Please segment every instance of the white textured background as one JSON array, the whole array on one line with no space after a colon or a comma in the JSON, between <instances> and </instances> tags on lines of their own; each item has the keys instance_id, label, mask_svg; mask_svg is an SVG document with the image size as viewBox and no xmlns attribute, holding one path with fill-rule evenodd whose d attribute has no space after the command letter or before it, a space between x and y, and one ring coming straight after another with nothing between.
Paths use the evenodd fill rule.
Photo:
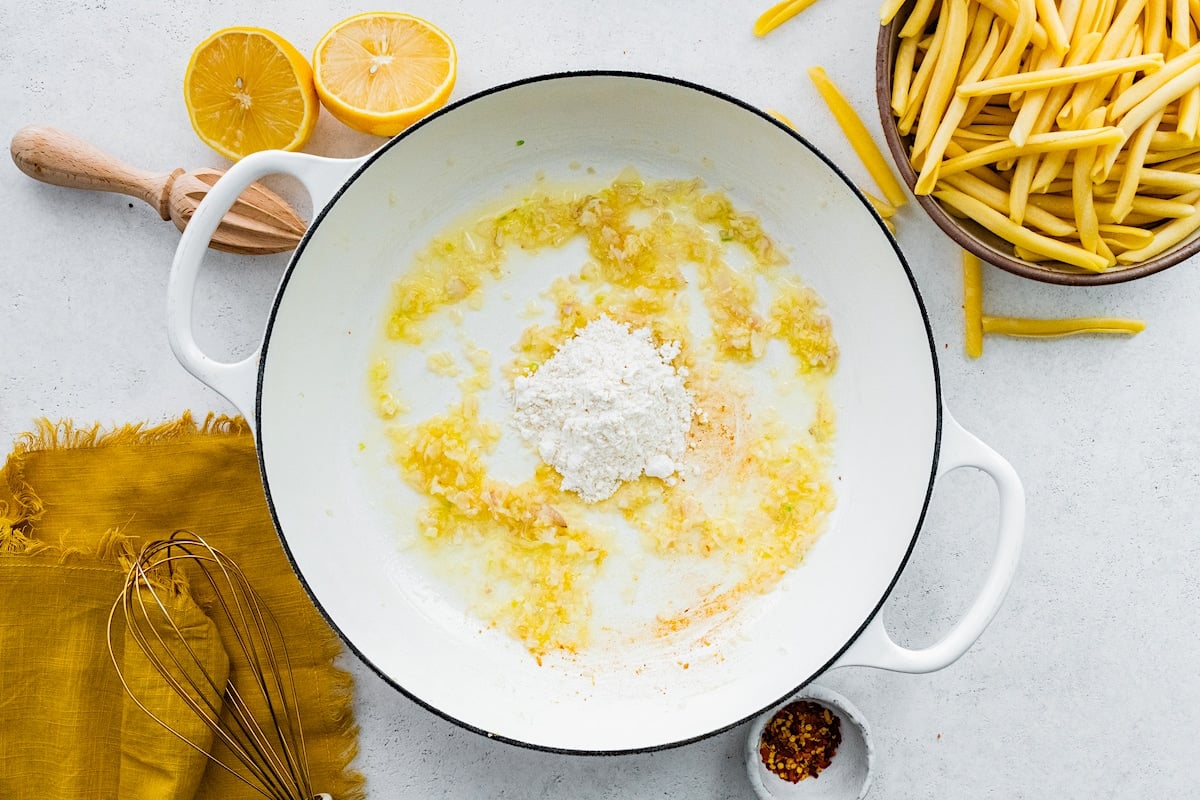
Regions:
<instances>
[{"instance_id":1,"label":"white textured background","mask_svg":"<svg viewBox=\"0 0 1200 800\"><path fill-rule=\"evenodd\" d=\"M1149 328L1133 340L1082 338L1045 342L988 338L984 358L971 362L962 356L959 263L956 249L910 204L899 216L900 240L927 303L939 352L945 401L962 423L1014 462L1028 489L1028 533L1021 566L1006 605L975 647L953 667L924 677L848 668L819 679L855 701L873 726L879 756L872 798L1167 798L1195 796L1200 715L1200 422L1197 415L1200 277L1194 262L1130 285L1085 290L1039 285L988 269L985 305L996 314L1066 316L1108 314L1142 317ZM166 276L178 234L139 200L46 187L25 178L6 159L0 165L0 446L43 416L109 424L231 408L181 370L168 349L164 317ZM379 5L428 17L453 36L460 53L457 99L509 79L574 68L616 68L667 73L721 89L762 107L778 110L865 187L868 179L817 97L804 70L821 63L877 131L872 88L877 5L866 0L824 0L762 41L751 36L751 25L766 3L714 0L679 2L414 2ZM307 53L327 26L366 7L347 3L113 0L43 0L0 8L0 134L34 122L62 127L147 170L226 165L193 136L181 98L182 74L193 46L217 28L243 23L275 29ZM350 664L359 680L357 710L362 729L360 765L374 798L748 798L740 728L691 746L652 754L601 758L551 755L488 741L444 721L402 697L358 664ZM995 501L990 483L976 473L956 473L938 487L923 537L884 614L898 639L909 644L929 643L955 619L982 579L991 548ZM260 334L285 256L249 259L213 253L206 263L197 309L200 342L216 354L245 354ZM337 157L367 153L382 141L351 133L325 115L308 151Z\"/></svg>"}]
</instances>

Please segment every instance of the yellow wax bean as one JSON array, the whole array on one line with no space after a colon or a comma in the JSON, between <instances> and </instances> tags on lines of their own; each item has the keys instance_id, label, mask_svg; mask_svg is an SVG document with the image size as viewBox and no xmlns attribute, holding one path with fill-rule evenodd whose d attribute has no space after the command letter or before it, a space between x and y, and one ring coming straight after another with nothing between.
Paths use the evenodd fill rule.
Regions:
<instances>
[{"instance_id":1,"label":"yellow wax bean","mask_svg":"<svg viewBox=\"0 0 1200 800\"><path fill-rule=\"evenodd\" d=\"M895 214L897 209L885 200L879 198L868 192L863 191L864 195L879 215L886 220L891 219Z\"/></svg>"},{"instance_id":2,"label":"yellow wax bean","mask_svg":"<svg viewBox=\"0 0 1200 800\"><path fill-rule=\"evenodd\" d=\"M1168 104L1180 98L1200 82L1200 64L1195 64L1166 83L1128 111L1116 124L1129 136L1154 113L1165 108Z\"/></svg>"},{"instance_id":3,"label":"yellow wax bean","mask_svg":"<svg viewBox=\"0 0 1200 800\"><path fill-rule=\"evenodd\" d=\"M990 184L971 173L962 173L943 179L944 183L982 201L997 211L1008 213L1010 206L1010 195L1003 189ZM1056 237L1065 237L1073 235L1076 231L1074 225L1036 205L1026 207L1024 222L1040 229L1048 235Z\"/></svg>"},{"instance_id":4,"label":"yellow wax bean","mask_svg":"<svg viewBox=\"0 0 1200 800\"><path fill-rule=\"evenodd\" d=\"M1176 219L1158 228L1154 229L1151 243L1143 247L1122 253L1117 258L1120 263L1135 263L1155 256L1187 238L1200 228L1200 209L1188 216Z\"/></svg>"},{"instance_id":5,"label":"yellow wax bean","mask_svg":"<svg viewBox=\"0 0 1200 800\"><path fill-rule=\"evenodd\" d=\"M762 14L756 21L753 30L755 36L762 37L813 4L816 0L783 0Z\"/></svg>"},{"instance_id":6,"label":"yellow wax bean","mask_svg":"<svg viewBox=\"0 0 1200 800\"><path fill-rule=\"evenodd\" d=\"M942 163L940 174L944 175L1002 161L1031 153L1042 153L1060 150L1075 150L1081 148L1122 142L1125 138L1120 129L1112 126L1106 126L1099 128L1075 131L1060 131L1031 135L1024 146L1018 146L1005 142L985 146L969 152L965 155L953 157Z\"/></svg>"},{"instance_id":7,"label":"yellow wax bean","mask_svg":"<svg viewBox=\"0 0 1200 800\"><path fill-rule=\"evenodd\" d=\"M1155 53L1084 64L1051 68L1043 70L1012 74L961 85L957 89L957 93L966 97L1025 91L1077 83L1083 81L1128 72L1156 70L1165 64L1161 54Z\"/></svg>"},{"instance_id":8,"label":"yellow wax bean","mask_svg":"<svg viewBox=\"0 0 1200 800\"><path fill-rule=\"evenodd\" d=\"M1044 236L1014 223L1005 215L990 208L984 203L956 190L944 189L932 194L936 199L966 215L997 235L1013 243L1034 251L1043 253L1066 263L1095 272L1104 272L1110 265L1109 261L1101 256L1074 245Z\"/></svg>"},{"instance_id":9,"label":"yellow wax bean","mask_svg":"<svg viewBox=\"0 0 1200 800\"><path fill-rule=\"evenodd\" d=\"M911 152L915 158L920 158L934 137L938 123L946 114L948 105L955 91L954 80L958 73L968 34L968 0L943 0L949 9L945 23L946 37L940 50L930 85L924 98ZM965 111L965 103L959 115Z\"/></svg>"},{"instance_id":10,"label":"yellow wax bean","mask_svg":"<svg viewBox=\"0 0 1200 800\"><path fill-rule=\"evenodd\" d=\"M1098 227L1102 237L1112 245L1117 245L1122 251L1145 247L1153 241L1153 233L1143 228L1118 224L1101 223Z\"/></svg>"},{"instance_id":11,"label":"yellow wax bean","mask_svg":"<svg viewBox=\"0 0 1200 800\"><path fill-rule=\"evenodd\" d=\"M984 315L981 321L983 333L1033 338L1052 338L1083 334L1119 334L1132 335L1145 330L1145 324L1142 320L1120 318L1094 317L1056 319L1037 319Z\"/></svg>"},{"instance_id":12,"label":"yellow wax bean","mask_svg":"<svg viewBox=\"0 0 1200 800\"><path fill-rule=\"evenodd\" d=\"M885 197L893 206L900 207L908 200L905 191L860 118L822 67L816 66L810 68L808 72L819 93L829 107L844 134Z\"/></svg>"},{"instance_id":13,"label":"yellow wax bean","mask_svg":"<svg viewBox=\"0 0 1200 800\"><path fill-rule=\"evenodd\" d=\"M979 358L983 352L982 301L982 287L981 262L974 254L964 251L962 257L962 264L964 291L964 346L967 355L972 358Z\"/></svg>"},{"instance_id":14,"label":"yellow wax bean","mask_svg":"<svg viewBox=\"0 0 1200 800\"><path fill-rule=\"evenodd\" d=\"M946 149L967 107L967 101L955 95L951 100L942 118L939 126L930 139L923 165L914 188L915 195L928 194L933 190ZM969 78L976 77L984 71L998 47L999 35L994 27L980 56L967 74ZM913 155L919 157L920 150L914 144Z\"/></svg>"},{"instance_id":15,"label":"yellow wax bean","mask_svg":"<svg viewBox=\"0 0 1200 800\"><path fill-rule=\"evenodd\" d=\"M891 100L891 107L895 115L899 116L903 114L907 106L909 91L912 82L916 51L918 42L915 38L901 40L897 52L893 78L893 92Z\"/></svg>"}]
</instances>

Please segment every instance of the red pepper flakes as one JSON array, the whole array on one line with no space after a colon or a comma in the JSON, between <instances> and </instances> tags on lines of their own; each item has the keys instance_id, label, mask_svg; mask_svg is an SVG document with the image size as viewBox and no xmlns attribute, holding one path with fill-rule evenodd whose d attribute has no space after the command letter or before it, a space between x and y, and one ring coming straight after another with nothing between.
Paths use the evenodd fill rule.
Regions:
<instances>
[{"instance_id":1,"label":"red pepper flakes","mask_svg":"<svg viewBox=\"0 0 1200 800\"><path fill-rule=\"evenodd\" d=\"M842 739L840 719L827 708L813 701L802 700L789 703L772 716L765 726L760 740L759 753L763 763L770 771L787 781L794 783L809 777L816 778L831 762Z\"/></svg>"}]
</instances>

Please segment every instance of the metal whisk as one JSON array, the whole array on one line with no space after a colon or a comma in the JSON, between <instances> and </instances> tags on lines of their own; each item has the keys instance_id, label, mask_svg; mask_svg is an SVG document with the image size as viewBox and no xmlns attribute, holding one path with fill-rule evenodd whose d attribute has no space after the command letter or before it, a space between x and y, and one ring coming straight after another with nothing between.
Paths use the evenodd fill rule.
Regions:
<instances>
[{"instance_id":1,"label":"metal whisk","mask_svg":"<svg viewBox=\"0 0 1200 800\"><path fill-rule=\"evenodd\" d=\"M180 530L167 539L146 543L128 572L122 592L113 605L108 622L109 651L124 688L133 701L162 726L264 796L276 800L332 800L328 794L317 795L312 791L291 666L278 623L236 563L196 535ZM213 734L213 748L206 748L167 723L131 686L113 643L117 635L133 641L174 692ZM208 614L220 630L230 664L228 680L214 674L211 658L202 657L173 614L179 606L179 586L198 583L198 592L206 587L213 598ZM219 742L232 757L214 754ZM113 623L123 618L125 631Z\"/></svg>"}]
</instances>

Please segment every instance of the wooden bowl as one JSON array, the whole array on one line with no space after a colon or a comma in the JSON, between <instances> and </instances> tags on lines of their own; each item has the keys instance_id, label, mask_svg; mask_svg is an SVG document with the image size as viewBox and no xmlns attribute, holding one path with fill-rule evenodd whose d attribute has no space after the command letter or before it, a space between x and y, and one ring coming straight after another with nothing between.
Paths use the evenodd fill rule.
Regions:
<instances>
[{"instance_id":1,"label":"wooden bowl","mask_svg":"<svg viewBox=\"0 0 1200 800\"><path fill-rule=\"evenodd\" d=\"M1156 273L1188 259L1200 251L1200 235L1195 234L1156 256L1140 262L1115 265L1104 272L1090 272L1069 264L1056 261L1034 262L1015 257L1012 245L973 220L953 216L932 196L914 195L917 201L937 226L963 248L986 262L1017 275L1052 284L1087 286L1120 283ZM880 27L876 55L876 96L883 134L900 176L911 192L918 177L909 160L911 137L901 137L891 106L894 61L899 30L912 4L908 3L890 24Z\"/></svg>"}]
</instances>

